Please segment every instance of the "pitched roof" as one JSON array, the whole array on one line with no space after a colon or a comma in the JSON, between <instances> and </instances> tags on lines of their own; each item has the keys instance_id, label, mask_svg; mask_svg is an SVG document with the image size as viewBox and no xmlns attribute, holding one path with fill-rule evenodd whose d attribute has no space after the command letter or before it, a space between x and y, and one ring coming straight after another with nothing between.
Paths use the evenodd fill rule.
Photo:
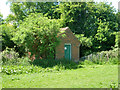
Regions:
<instances>
[{"instance_id":1,"label":"pitched roof","mask_svg":"<svg viewBox=\"0 0 120 90\"><path fill-rule=\"evenodd\" d=\"M66 30L70 30L69 27L64 27L66 28L60 28L60 33L62 33L66 31Z\"/></svg>"},{"instance_id":2,"label":"pitched roof","mask_svg":"<svg viewBox=\"0 0 120 90\"><path fill-rule=\"evenodd\" d=\"M62 34L68 31L69 32L71 33L76 40L80 43L80 42L70 29L69 27L64 27L66 28L60 28L60 34Z\"/></svg>"}]
</instances>

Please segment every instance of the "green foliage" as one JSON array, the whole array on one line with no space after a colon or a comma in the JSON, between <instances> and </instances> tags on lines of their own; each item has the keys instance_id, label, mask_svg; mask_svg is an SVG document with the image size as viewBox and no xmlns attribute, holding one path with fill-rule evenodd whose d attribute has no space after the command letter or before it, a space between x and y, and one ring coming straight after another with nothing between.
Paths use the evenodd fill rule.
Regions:
<instances>
[{"instance_id":1,"label":"green foliage","mask_svg":"<svg viewBox=\"0 0 120 90\"><path fill-rule=\"evenodd\" d=\"M115 42L115 46L117 49L120 45L120 32L116 32L115 34L116 36Z\"/></svg>"},{"instance_id":2,"label":"green foliage","mask_svg":"<svg viewBox=\"0 0 120 90\"><path fill-rule=\"evenodd\" d=\"M86 13L85 12L86 3L84 2L64 2L66 3L61 3L58 5L58 9L57 7L55 11L57 13L61 13L60 16L62 27L66 27L66 26L70 27L70 28L74 33L78 33L82 32L83 29L84 31L83 27L84 29L83 25L85 21L85 17L84 17Z\"/></svg>"},{"instance_id":3,"label":"green foliage","mask_svg":"<svg viewBox=\"0 0 120 90\"><path fill-rule=\"evenodd\" d=\"M6 48L2 53L2 57L3 65L5 63L9 63L13 64L16 63L16 62L18 58L19 54L14 51L14 49ZM16 60L16 61L15 62L15 60Z\"/></svg>"},{"instance_id":4,"label":"green foliage","mask_svg":"<svg viewBox=\"0 0 120 90\"><path fill-rule=\"evenodd\" d=\"M15 15L11 14L9 14L5 20L7 25L8 24L11 23L12 24L14 28L18 28L16 27L20 24L17 22L17 17Z\"/></svg>"},{"instance_id":5,"label":"green foliage","mask_svg":"<svg viewBox=\"0 0 120 90\"><path fill-rule=\"evenodd\" d=\"M111 27L111 26L113 23L114 25L116 24L116 17L114 13L115 11L113 7L111 7L111 4L106 3L102 2L98 3L90 2L66 2L64 3L60 3L56 9L56 10L54 11L62 13L60 15L62 20L63 26L63 27L68 26L70 27L73 32L81 34L85 34L85 36L89 36L91 35L93 36L95 34L98 27L97 24L97 19L101 19L102 21L107 20L105 21L110 21L110 24L112 24L109 27L111 28L109 29L113 28L115 28L111 30L116 30L117 30L117 26ZM114 16L114 18L113 18L109 16ZM112 21L114 22L112 23L111 21Z\"/></svg>"},{"instance_id":6,"label":"green foliage","mask_svg":"<svg viewBox=\"0 0 120 90\"><path fill-rule=\"evenodd\" d=\"M5 65L31 65L29 63L29 59L26 57L19 58L21 57L19 57L19 53L17 52L15 52L15 48L8 48L8 47L3 51L2 52L2 64Z\"/></svg>"},{"instance_id":7,"label":"green foliage","mask_svg":"<svg viewBox=\"0 0 120 90\"><path fill-rule=\"evenodd\" d=\"M83 61L80 61L79 64L84 65L91 65L95 64L91 61L87 60Z\"/></svg>"},{"instance_id":8,"label":"green foliage","mask_svg":"<svg viewBox=\"0 0 120 90\"><path fill-rule=\"evenodd\" d=\"M25 10L25 7L21 8L23 6L22 3L16 2L18 3L13 3L15 2L11 3L11 4L10 8L13 13L14 11L14 13L16 17L17 21L25 19L24 18L25 15L26 17L26 15L23 10Z\"/></svg>"},{"instance_id":9,"label":"green foliage","mask_svg":"<svg viewBox=\"0 0 120 90\"><path fill-rule=\"evenodd\" d=\"M19 53L20 55L20 57L24 55L24 50L25 52L24 47L17 45L16 45L12 39L14 35L15 31L15 30L14 26L10 23L5 24L7 23L0 25L1 31L0 33L2 37L1 38L2 45L1 48L2 46L2 51L6 49L7 47L10 48L14 48L15 46L15 51Z\"/></svg>"},{"instance_id":10,"label":"green foliage","mask_svg":"<svg viewBox=\"0 0 120 90\"><path fill-rule=\"evenodd\" d=\"M81 64L86 64L86 62L90 63L89 62L92 62L93 64L100 64L100 65L104 65L104 64L118 64L118 48L115 48L114 50L109 50L109 51L102 51L102 52L98 52L94 54L90 54L90 55L83 57L80 59L80 62ZM81 61L82 60L82 62ZM84 60L85 60L85 61ZM87 61L86 61L87 60ZM91 64L91 63L90 64Z\"/></svg>"},{"instance_id":11,"label":"green foliage","mask_svg":"<svg viewBox=\"0 0 120 90\"><path fill-rule=\"evenodd\" d=\"M47 72L38 71L38 73L34 73L18 74L19 75L14 74L10 75L4 74L0 75L2 76L2 88L36 88L34 87L39 88L89 88L87 87L92 88L111 88L111 86L117 88L118 86L118 65L81 65L84 67L82 68L70 70L56 71L54 70L49 72L45 71ZM28 67L26 68L30 69L30 67ZM26 67L21 67L21 68L25 68ZM39 69L42 67L38 67ZM44 71L43 68L42 70ZM91 88L90 90L92 90Z\"/></svg>"},{"instance_id":12,"label":"green foliage","mask_svg":"<svg viewBox=\"0 0 120 90\"><path fill-rule=\"evenodd\" d=\"M46 17L43 17L43 15L39 13L40 14L33 14L33 13L27 17L24 21L24 22L20 24L19 28L17 28L16 33L15 31L13 39L14 41L17 45L25 47L27 51L31 52L33 56L33 54L34 54L39 56L40 58L40 56L44 58L53 58L54 56L54 49L58 43L59 41L59 37L58 39L57 34L59 31L59 25L56 20L52 19L51 20Z\"/></svg>"},{"instance_id":13,"label":"green foliage","mask_svg":"<svg viewBox=\"0 0 120 90\"><path fill-rule=\"evenodd\" d=\"M41 72L42 70L42 68L34 66L23 66L19 65L21 66L17 66L13 65L15 66L3 66L2 69L2 73L9 74L7 75L16 74L23 74L27 73L26 74L32 73L35 72L33 73L37 72Z\"/></svg>"},{"instance_id":14,"label":"green foliage","mask_svg":"<svg viewBox=\"0 0 120 90\"><path fill-rule=\"evenodd\" d=\"M118 56L117 58L110 58L108 62L109 65L109 63L114 64L118 64L119 58L118 60Z\"/></svg>"},{"instance_id":15,"label":"green foliage","mask_svg":"<svg viewBox=\"0 0 120 90\"><path fill-rule=\"evenodd\" d=\"M10 24L3 24L1 25L0 26L1 30L2 29L0 34L2 34L2 49L3 51L6 47L13 48L15 44L14 43L11 39L13 36L14 29L12 25Z\"/></svg>"},{"instance_id":16,"label":"green foliage","mask_svg":"<svg viewBox=\"0 0 120 90\"><path fill-rule=\"evenodd\" d=\"M47 72L54 72L63 70L68 69L77 69L78 68L76 63L75 63L71 61L67 61L63 60L65 61L61 60L56 61L54 60L33 60L35 61L30 63L33 65L26 65L26 62L19 64L15 63L14 65L14 63L9 65L8 64L4 65L3 63L2 72L2 73L9 74L7 75L16 74L24 74L27 73L25 74L32 73L38 73L42 72L40 73ZM13 61L12 62L16 61L12 59ZM10 62L5 62L8 63ZM15 66L18 65L20 66ZM20 60L22 60L21 58Z\"/></svg>"},{"instance_id":17,"label":"green foliage","mask_svg":"<svg viewBox=\"0 0 120 90\"><path fill-rule=\"evenodd\" d=\"M87 43L85 42L84 44L88 46L91 46L91 48L84 46L85 47L81 47L84 51L80 53L84 54L80 56L83 56L89 54L92 52L94 52L106 50L110 50L112 45L113 47L115 44L115 35L112 33L118 31L118 26L117 19L118 21L117 17L114 12L115 12L115 10L112 6L111 8L111 4L106 3L102 2L98 3L90 2L66 2L64 3L60 3L56 9L55 12L59 12L61 13L60 16L61 22L60 22L62 27L66 27L66 26L70 27L71 30L76 34L84 34L84 38L81 39L84 39L80 41L87 41ZM86 38L85 37L90 39L83 40Z\"/></svg>"},{"instance_id":18,"label":"green foliage","mask_svg":"<svg viewBox=\"0 0 120 90\"><path fill-rule=\"evenodd\" d=\"M99 27L98 25L97 35L96 33L95 38L101 42L103 42L107 41L107 38L104 36L109 35L110 35L109 32L110 34L108 26L109 24L105 22L103 24L100 19L100 23L99 24L98 22Z\"/></svg>"},{"instance_id":19,"label":"green foliage","mask_svg":"<svg viewBox=\"0 0 120 90\"><path fill-rule=\"evenodd\" d=\"M99 59L98 59L95 57L93 57L92 60L87 60L87 59L84 61L80 61L79 64L82 65L95 65L93 64L102 65L113 65L118 64L118 58L109 58L109 60L105 58Z\"/></svg>"},{"instance_id":20,"label":"green foliage","mask_svg":"<svg viewBox=\"0 0 120 90\"><path fill-rule=\"evenodd\" d=\"M116 83L114 82L113 81L110 85L110 88L116 88L118 87ZM113 90L114 90L115 89L113 89Z\"/></svg>"},{"instance_id":21,"label":"green foliage","mask_svg":"<svg viewBox=\"0 0 120 90\"><path fill-rule=\"evenodd\" d=\"M57 68L58 67L60 69L76 69L77 68L77 64L75 62L64 59L57 60L51 59L46 59L40 60L42 59L36 59L38 60L33 60L35 61L31 62L31 64L43 67L43 68L52 67Z\"/></svg>"},{"instance_id":22,"label":"green foliage","mask_svg":"<svg viewBox=\"0 0 120 90\"><path fill-rule=\"evenodd\" d=\"M116 13L118 26L118 32L120 29L120 13L119 11Z\"/></svg>"},{"instance_id":23,"label":"green foliage","mask_svg":"<svg viewBox=\"0 0 120 90\"><path fill-rule=\"evenodd\" d=\"M75 34L75 35L81 43L82 46L91 47L92 45L92 39L90 38L85 37L84 34Z\"/></svg>"},{"instance_id":24,"label":"green foliage","mask_svg":"<svg viewBox=\"0 0 120 90\"><path fill-rule=\"evenodd\" d=\"M43 15L47 16L49 18L58 18L59 16L60 15L54 12L54 11L56 7L57 3L58 2L54 3L56 2L15 2L17 3L13 2L9 4L12 5L10 7L11 11L15 14L16 20L18 23L20 20L24 20L25 17L32 13L43 13Z\"/></svg>"},{"instance_id":25,"label":"green foliage","mask_svg":"<svg viewBox=\"0 0 120 90\"><path fill-rule=\"evenodd\" d=\"M31 32L31 29L29 28L33 27L35 29L32 24L35 20L29 19L28 22L26 18L32 16L31 13L42 13L42 14L50 19L58 19L56 20L60 23L60 27L70 27L70 28L75 34L79 34L81 35L77 37L82 39L80 39L81 41L83 46L81 48L81 55L79 56L84 56L89 54L93 52L103 51L104 50L108 50L112 49L111 46L113 46L117 47L117 40L115 43L115 36L114 32L118 32L119 30L119 24L120 20L119 16L120 14L119 12L115 13L116 12L115 8L111 6L113 4L109 4L106 2L101 2L97 3L93 2L53 2L15 2L17 3L12 2L10 8L13 14L15 15L10 14L6 20L6 23L13 23L14 28L17 28L17 26L20 26L20 28L16 30L18 31L23 26L28 27ZM26 26L24 25L22 25L21 27L21 22L24 22L25 25L26 22ZM27 36L23 35L19 38L25 38ZM46 49L44 52L40 52L40 54L45 53ZM39 28L36 23L36 25L35 27ZM53 50L53 53L54 51L51 47L51 51ZM24 39L23 40L20 42L24 42ZM33 42L33 38L29 40L32 40ZM20 45L22 43L19 43L19 47ZM31 42L29 45L31 44L32 46ZM5 45L4 49L6 47ZM30 51L34 52L31 50L30 50ZM27 26L32 26L30 27ZM40 50L36 51L37 52ZM52 56L54 55L49 55ZM116 46L115 44L116 42Z\"/></svg>"},{"instance_id":26,"label":"green foliage","mask_svg":"<svg viewBox=\"0 0 120 90\"><path fill-rule=\"evenodd\" d=\"M88 37L90 38L84 36L84 34L75 34L75 35L81 43L80 48L80 57L82 57L86 55L89 55L91 52L91 48L93 45L92 41L92 37Z\"/></svg>"},{"instance_id":27,"label":"green foliage","mask_svg":"<svg viewBox=\"0 0 120 90\"><path fill-rule=\"evenodd\" d=\"M113 31L110 30L109 26L109 22L103 22L103 24L101 20L101 19L97 21L99 21L98 25L98 29L96 35L94 37L94 45L96 50L106 50L104 49L108 50L112 47L110 46L114 46L115 44L115 34L114 36Z\"/></svg>"},{"instance_id":28,"label":"green foliage","mask_svg":"<svg viewBox=\"0 0 120 90\"><path fill-rule=\"evenodd\" d=\"M2 25L4 20L3 21L3 16L0 11L0 25Z\"/></svg>"}]
</instances>

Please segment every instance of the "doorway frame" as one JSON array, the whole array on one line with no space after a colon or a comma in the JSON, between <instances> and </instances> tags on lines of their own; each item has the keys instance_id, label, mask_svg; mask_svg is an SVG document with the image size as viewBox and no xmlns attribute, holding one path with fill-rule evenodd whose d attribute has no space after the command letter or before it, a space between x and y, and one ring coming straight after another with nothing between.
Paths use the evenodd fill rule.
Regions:
<instances>
[{"instance_id":1,"label":"doorway frame","mask_svg":"<svg viewBox=\"0 0 120 90\"><path fill-rule=\"evenodd\" d=\"M72 56L71 50L72 46L71 48L71 43L65 43L64 46L64 52L65 50L65 45L70 45L70 61L71 59L71 54ZM64 53L64 58L65 56L65 51Z\"/></svg>"}]
</instances>

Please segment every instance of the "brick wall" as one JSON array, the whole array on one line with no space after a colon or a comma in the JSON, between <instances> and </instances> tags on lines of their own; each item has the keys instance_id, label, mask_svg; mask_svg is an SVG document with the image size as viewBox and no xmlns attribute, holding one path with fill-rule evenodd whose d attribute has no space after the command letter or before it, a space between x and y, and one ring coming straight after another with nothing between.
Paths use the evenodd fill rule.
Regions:
<instances>
[{"instance_id":1,"label":"brick wall","mask_svg":"<svg viewBox=\"0 0 120 90\"><path fill-rule=\"evenodd\" d=\"M79 60L79 47L80 43L77 38L76 38L72 32L69 28L64 28L62 29L66 31L60 35L61 40L60 38L61 42L56 48L56 59L59 59L64 58L64 47L65 43L67 43L71 44L71 59L74 60ZM66 36L65 37L61 37L62 34L66 34Z\"/></svg>"}]
</instances>

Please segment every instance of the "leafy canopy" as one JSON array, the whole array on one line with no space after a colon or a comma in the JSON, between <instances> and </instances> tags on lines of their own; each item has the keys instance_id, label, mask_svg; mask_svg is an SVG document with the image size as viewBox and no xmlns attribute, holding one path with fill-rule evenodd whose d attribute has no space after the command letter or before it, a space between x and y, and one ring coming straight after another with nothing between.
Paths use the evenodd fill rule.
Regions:
<instances>
[{"instance_id":1,"label":"leafy canopy","mask_svg":"<svg viewBox=\"0 0 120 90\"><path fill-rule=\"evenodd\" d=\"M0 33L2 37L2 49L3 51L6 47L13 48L15 44L14 43L11 39L13 36L14 29L12 25L10 24L2 24L1 26L0 24L1 32L2 33Z\"/></svg>"},{"instance_id":2,"label":"leafy canopy","mask_svg":"<svg viewBox=\"0 0 120 90\"><path fill-rule=\"evenodd\" d=\"M120 24L119 26L120 21L120 17L119 19L120 13L118 12L119 13L114 13L116 12L115 8L111 6L113 4L109 4L106 2L102 2L98 3L92 2L58 2L60 3L54 2L15 2L17 3L12 2L11 5L10 10L11 8L12 13L14 13L14 15L9 15L7 19L7 22L13 22L13 25L16 29L18 25L19 27L20 25L20 21L24 22L25 18L32 13L42 13L42 14L50 19L54 19L59 20L60 25L61 23L61 28L65 27L69 27L72 31L73 33L82 35L80 40L83 41L83 44L81 48L81 53L86 53L89 49L91 54L91 52L93 52L113 49L110 47L115 45L115 35L112 33L120 31L119 30ZM85 42L84 40L85 38ZM89 41L90 39L90 43ZM86 52L85 50L86 48Z\"/></svg>"},{"instance_id":3,"label":"leafy canopy","mask_svg":"<svg viewBox=\"0 0 120 90\"><path fill-rule=\"evenodd\" d=\"M14 39L13 37L14 42L18 45L24 46L25 47L27 51L29 51L33 54L40 56L44 58L46 58L50 56L53 57L54 51L54 49L59 41L58 37L57 39L57 34L59 31L59 25L56 20L52 19L48 19L47 17L43 17L43 15L39 13L31 13L24 21L24 22L20 24L19 28L17 28L15 33L14 34Z\"/></svg>"}]
</instances>

